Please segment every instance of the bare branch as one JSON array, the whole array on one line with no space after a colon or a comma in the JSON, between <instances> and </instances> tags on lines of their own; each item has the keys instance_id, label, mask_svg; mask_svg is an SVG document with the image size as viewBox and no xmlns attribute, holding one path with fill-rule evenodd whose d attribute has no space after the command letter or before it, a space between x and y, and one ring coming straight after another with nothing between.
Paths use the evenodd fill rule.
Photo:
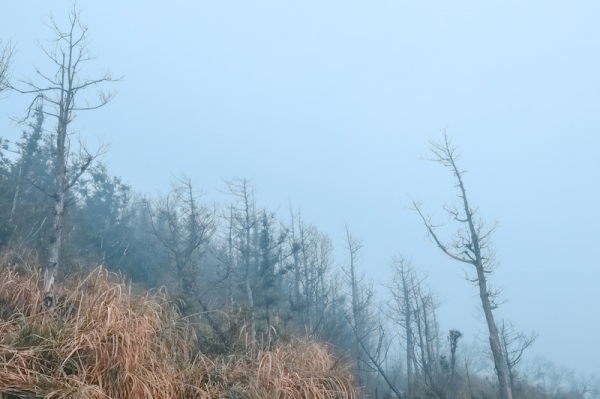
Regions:
<instances>
[{"instance_id":1,"label":"bare branch","mask_svg":"<svg viewBox=\"0 0 600 399\"><path fill-rule=\"evenodd\" d=\"M14 46L10 40L6 45L3 45L0 39L0 93L5 90L10 88L10 81L12 73L12 63L15 52L15 44Z\"/></svg>"},{"instance_id":2,"label":"bare branch","mask_svg":"<svg viewBox=\"0 0 600 399\"><path fill-rule=\"evenodd\" d=\"M442 244L435 233L433 229L433 225L427 220L421 211L421 204L416 201L413 201L413 209L417 211L421 217L428 231L428 235L433 238L433 239L437 245L445 254L454 259L466 263L473 264L473 261L469 259L465 259L448 251L445 245Z\"/></svg>"}]
</instances>

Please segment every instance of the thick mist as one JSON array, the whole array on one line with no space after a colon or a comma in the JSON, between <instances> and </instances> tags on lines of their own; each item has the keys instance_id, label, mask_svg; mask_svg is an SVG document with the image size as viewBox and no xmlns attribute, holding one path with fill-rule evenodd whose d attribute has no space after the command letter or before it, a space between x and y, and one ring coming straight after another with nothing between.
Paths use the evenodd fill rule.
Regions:
<instances>
[{"instance_id":1,"label":"thick mist","mask_svg":"<svg viewBox=\"0 0 600 399\"><path fill-rule=\"evenodd\" d=\"M73 148L79 135L93 150L111 144L73 189L82 200L72 207L72 245L80 245L95 261L102 251L116 251L111 265L152 286L165 281L154 269L169 263L173 287L177 285L176 271L189 266L176 260L186 251L164 234L175 230L195 198L205 230L196 248L210 278L199 284L229 278L226 259L227 227L256 234L252 245L266 263L256 269L250 284L265 295L250 298L241 269L237 269L232 293L222 284L199 308L230 304L216 297L246 304L256 299L266 318L256 322L271 326L269 303L296 286L293 264L303 260L295 246L302 231L311 237L314 253L325 257L327 281L347 281L353 244L360 243L355 265L367 288L372 280L374 303L394 298L387 289L402 258L434 296L442 340L455 328L463 334L458 353L476 352L489 341L477 288L464 279L471 266L454 260L438 248L414 204L446 242L458 226L442 207L454 205L458 193L453 171L431 160L430 144L451 137L470 204L487 224L498 223L490 242L496 267L488 282L500 290L494 315L528 337L540 334L525 354L521 369L545 363L538 356L582 374L600 373L596 292L600 274L592 251L600 238L596 225L600 217L597 188L600 106L598 6L589 2L485 5L468 1L452 4L385 2L374 5L356 2L250 3L213 4L109 1L100 3L85 0L77 3L90 34L94 59L84 73L94 76L109 70L122 81L114 83L118 95L103 108L79 113L71 125ZM51 11L59 25L67 22L68 1L35 2L27 0L5 5L0 16L0 39L14 43L13 84L34 76L34 66L42 70L54 67L37 45L46 46L52 33L43 23ZM14 122L24 116L33 97L6 90L0 94L0 134L13 150L27 127ZM103 237L87 237L101 230L109 211L105 198L109 190L117 210L113 225L126 216L137 222ZM26 237L49 205L31 187L26 202L34 205L22 233ZM43 184L50 149L42 142L33 163ZM318 289L311 278L315 302L324 303L329 294L349 301L353 294L342 284L335 295ZM326 339L350 339L352 331L333 324ZM253 216L241 221L245 200L253 203ZM324 319L342 310L322 307ZM12 196L5 192L3 209L10 209ZM121 237L136 237L130 251ZM51 131L55 122L48 116L43 129ZM18 154L3 152L16 165ZM490 361L480 368L494 372Z\"/></svg>"}]
</instances>

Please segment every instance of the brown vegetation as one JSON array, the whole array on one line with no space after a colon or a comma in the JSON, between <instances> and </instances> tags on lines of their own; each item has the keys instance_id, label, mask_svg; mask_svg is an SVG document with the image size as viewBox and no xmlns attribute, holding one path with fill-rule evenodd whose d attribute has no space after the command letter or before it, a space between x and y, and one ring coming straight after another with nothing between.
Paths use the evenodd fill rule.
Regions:
<instances>
[{"instance_id":1,"label":"brown vegetation","mask_svg":"<svg viewBox=\"0 0 600 399\"><path fill-rule=\"evenodd\" d=\"M132 294L121 278L99 267L90 273L75 273L65 280L57 294L57 305L52 314L40 312L42 296L40 266L33 256L25 257L5 253L0 260L0 396L59 398L323 398L355 398L359 396L348 367L321 344L298 339L280 344L269 350L263 349L252 355L246 351L227 356L208 356L198 351L196 330L188 320L181 317L164 290Z\"/></svg>"}]
</instances>

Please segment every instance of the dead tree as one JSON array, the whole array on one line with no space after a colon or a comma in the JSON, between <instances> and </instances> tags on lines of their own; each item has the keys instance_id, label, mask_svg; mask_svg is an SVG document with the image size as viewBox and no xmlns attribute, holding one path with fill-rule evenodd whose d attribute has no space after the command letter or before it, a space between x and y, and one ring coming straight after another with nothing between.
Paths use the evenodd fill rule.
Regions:
<instances>
[{"instance_id":1,"label":"dead tree","mask_svg":"<svg viewBox=\"0 0 600 399\"><path fill-rule=\"evenodd\" d=\"M288 246L291 250L291 264L287 267L294 272L288 280L291 285L289 299L292 312L297 313L298 321L307 334L326 341L332 338L340 338L339 331L331 329L332 313L338 298L336 293L339 283L333 275L333 245L329 237L318 230L316 226L306 224L302 217L300 211L294 213L290 206L291 220L288 237Z\"/></svg>"},{"instance_id":2,"label":"dead tree","mask_svg":"<svg viewBox=\"0 0 600 399\"><path fill-rule=\"evenodd\" d=\"M445 132L442 142L431 142L432 161L436 162L451 170L455 179L455 186L459 191L459 200L452 205L444 207L454 221L460 224L453 238L448 242L443 242L436 233L436 227L429 218L424 215L421 209L421 203L413 201L414 208L420 215L427 229L428 235L445 254L453 259L474 266L476 277L467 279L478 286L481 301L489 332L490 347L493 355L495 368L498 379L501 399L512 399L509 376L497 326L492 311L497 307L495 299L497 293L492 291L488 285L487 276L494 269L494 254L490 246L490 238L496 227L497 223L489 224L484 222L477 213L478 209L470 206L467 197L463 177L466 171L458 169L457 162L460 157Z\"/></svg>"},{"instance_id":3,"label":"dead tree","mask_svg":"<svg viewBox=\"0 0 600 399\"><path fill-rule=\"evenodd\" d=\"M366 341L369 334L367 332L367 309L372 297L372 287L363 287L364 275L358 273L357 269L359 261L358 254L363 245L361 240L354 238L347 225L345 227L346 239L345 248L348 252L349 256L349 262L345 265L344 270L346 277L346 282L351 299L350 303L350 307L347 312L347 318L356 338L355 348L356 352L357 375L359 385L363 383L365 378L364 371L364 364L368 364L368 360L365 357L365 348L367 345Z\"/></svg>"},{"instance_id":4,"label":"dead tree","mask_svg":"<svg viewBox=\"0 0 600 399\"><path fill-rule=\"evenodd\" d=\"M105 105L114 98L116 91L103 91L98 88L99 84L116 81L108 71L94 79L83 75L82 70L85 63L94 59L88 39L88 28L81 20L79 11L74 4L69 11L69 24L64 31L51 15L48 25L52 30L54 36L50 41L51 45L46 47L40 45L45 54L53 63L57 70L49 75L36 68L35 75L42 83L37 83L31 79L19 81L25 87L16 87L11 84L9 88L20 93L36 95L30 105L26 119L40 101L48 106L44 108L44 114L50 117L56 118L54 174L55 185L54 192L47 193L53 200L53 227L50 239L49 255L44 272L44 290L43 305L47 310L55 304L53 289L57 272L59 268L63 226L65 217L65 205L69 191L103 150L92 153L80 142L79 153L73 158L70 154L70 125L78 112L96 109ZM90 88L97 88L98 102L94 103L81 99L81 93Z\"/></svg>"},{"instance_id":5,"label":"dead tree","mask_svg":"<svg viewBox=\"0 0 600 399\"><path fill-rule=\"evenodd\" d=\"M307 225L298 210L297 215L291 212L291 221L288 238L293 262L289 267L294 271L293 286L294 295L290 297L290 302L294 310L299 314L301 323L308 334L313 335L321 328L326 314L325 310L331 303L332 298L328 293L331 289L326 279L331 272L333 266L332 251L332 244L329 238L318 231L315 225Z\"/></svg>"},{"instance_id":6,"label":"dead tree","mask_svg":"<svg viewBox=\"0 0 600 399\"><path fill-rule=\"evenodd\" d=\"M451 355L450 362L450 386L451 398L454 399L456 394L455 378L456 360L456 351L458 347L458 341L464 336L460 331L452 328L449 332L448 339L450 346L450 351Z\"/></svg>"},{"instance_id":7,"label":"dead tree","mask_svg":"<svg viewBox=\"0 0 600 399\"><path fill-rule=\"evenodd\" d=\"M393 276L389 289L393 299L387 304L391 313L391 319L395 321L403 330L406 348L407 397L411 398L415 391L414 365L416 361L415 357L413 325L413 308L412 287L415 283L415 277L412 265L402 257L394 258L392 262Z\"/></svg>"},{"instance_id":8,"label":"dead tree","mask_svg":"<svg viewBox=\"0 0 600 399\"><path fill-rule=\"evenodd\" d=\"M236 267L237 271L241 275L243 282L243 288L247 296L248 306L251 313L250 320L251 348L254 349L256 344L256 317L254 285L251 283L257 268L256 243L254 242L257 235L258 221L255 205L255 189L250 180L243 178L234 178L233 180L224 182L227 184L229 193L236 198L236 203L232 206L231 210L234 216L230 219L233 224L233 233L237 238L235 246L240 255L240 267Z\"/></svg>"},{"instance_id":9,"label":"dead tree","mask_svg":"<svg viewBox=\"0 0 600 399\"><path fill-rule=\"evenodd\" d=\"M199 198L195 195L191 180L185 176L172 182L172 189L167 195L159 197L154 208L147 204L150 215L151 232L162 245L166 252L171 272L184 292L198 294L200 274L198 263L199 258L203 255L206 245L214 234L216 228L215 213L210 208L199 203Z\"/></svg>"},{"instance_id":10,"label":"dead tree","mask_svg":"<svg viewBox=\"0 0 600 399\"><path fill-rule=\"evenodd\" d=\"M10 40L5 46L0 39L0 93L5 90L10 88L10 82L12 61L15 53L15 49Z\"/></svg>"},{"instance_id":11,"label":"dead tree","mask_svg":"<svg viewBox=\"0 0 600 399\"><path fill-rule=\"evenodd\" d=\"M172 182L172 190L166 195L159 198L153 206L147 202L151 232L165 250L169 270L186 296L194 298L201 307L208 323L220 340L222 345L230 345L229 339L217 321L212 315L209 307L204 298L206 291L201 288L201 277L200 263L209 242L215 233L216 229L215 211L209 207L199 203L199 197L195 195L192 182L189 178L184 176Z\"/></svg>"},{"instance_id":12,"label":"dead tree","mask_svg":"<svg viewBox=\"0 0 600 399\"><path fill-rule=\"evenodd\" d=\"M503 318L500 330L501 343L504 354L510 381L511 390L515 392L515 367L521 362L524 351L528 348L533 345L538 336L538 334L534 332L529 335L515 330L511 322L506 322Z\"/></svg>"},{"instance_id":13,"label":"dead tree","mask_svg":"<svg viewBox=\"0 0 600 399\"><path fill-rule=\"evenodd\" d=\"M399 399L404 398L400 390L395 384L393 380L386 371L384 366L390 347L390 341L387 337L385 326L381 322L381 318L377 316L377 323L372 323L370 327L365 332L364 330L363 335L359 334L355 326L351 322L351 326L355 335L358 345L362 350L366 359L385 381L391 391L393 391ZM373 332L377 334L376 340L377 344L373 350L366 342L366 336L373 334Z\"/></svg>"}]
</instances>

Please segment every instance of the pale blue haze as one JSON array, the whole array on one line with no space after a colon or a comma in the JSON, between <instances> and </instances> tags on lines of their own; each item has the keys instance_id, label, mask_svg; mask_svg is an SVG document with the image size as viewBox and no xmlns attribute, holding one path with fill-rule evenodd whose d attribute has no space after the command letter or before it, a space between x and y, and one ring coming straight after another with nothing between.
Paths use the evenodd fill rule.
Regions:
<instances>
[{"instance_id":1,"label":"pale blue haze","mask_svg":"<svg viewBox=\"0 0 600 399\"><path fill-rule=\"evenodd\" d=\"M441 138L440 131L446 128L463 154L461 165L470 170L465 180L472 203L479 204L484 215L501 223L494 241L500 266L491 281L505 287L503 297L509 300L497 313L511 319L518 328L541 333L533 351L581 371L600 373L599 227L600 223L600 2L592 1L444 1L170 1L78 1L89 28L97 58L93 68L107 67L124 78L115 101L101 110L81 115L76 122L92 145L100 135L113 144L104 159L111 171L141 191L153 194L167 188L171 174L187 173L206 193L207 200L220 198L221 178L254 177L260 203L285 212L289 201L303 209L304 216L330 234L341 249L344 220L364 242L363 267L375 280L386 281L391 256L402 253L430 275L430 283L445 301L439 313L444 328L458 328L472 336L485 328L477 319L477 291L462 279L461 266L445 258L427 238L417 214L404 210L412 197L426 201L425 209L445 221L440 205L454 198L451 174L439 166L418 159L427 154L428 140ZM33 75L33 65L49 66L34 42L51 36L41 19L52 10L62 21L70 1L5 1L0 12L0 38L19 41L14 75ZM27 100L14 94L0 102L0 136L16 139L20 131L7 119L24 111Z\"/></svg>"}]
</instances>

